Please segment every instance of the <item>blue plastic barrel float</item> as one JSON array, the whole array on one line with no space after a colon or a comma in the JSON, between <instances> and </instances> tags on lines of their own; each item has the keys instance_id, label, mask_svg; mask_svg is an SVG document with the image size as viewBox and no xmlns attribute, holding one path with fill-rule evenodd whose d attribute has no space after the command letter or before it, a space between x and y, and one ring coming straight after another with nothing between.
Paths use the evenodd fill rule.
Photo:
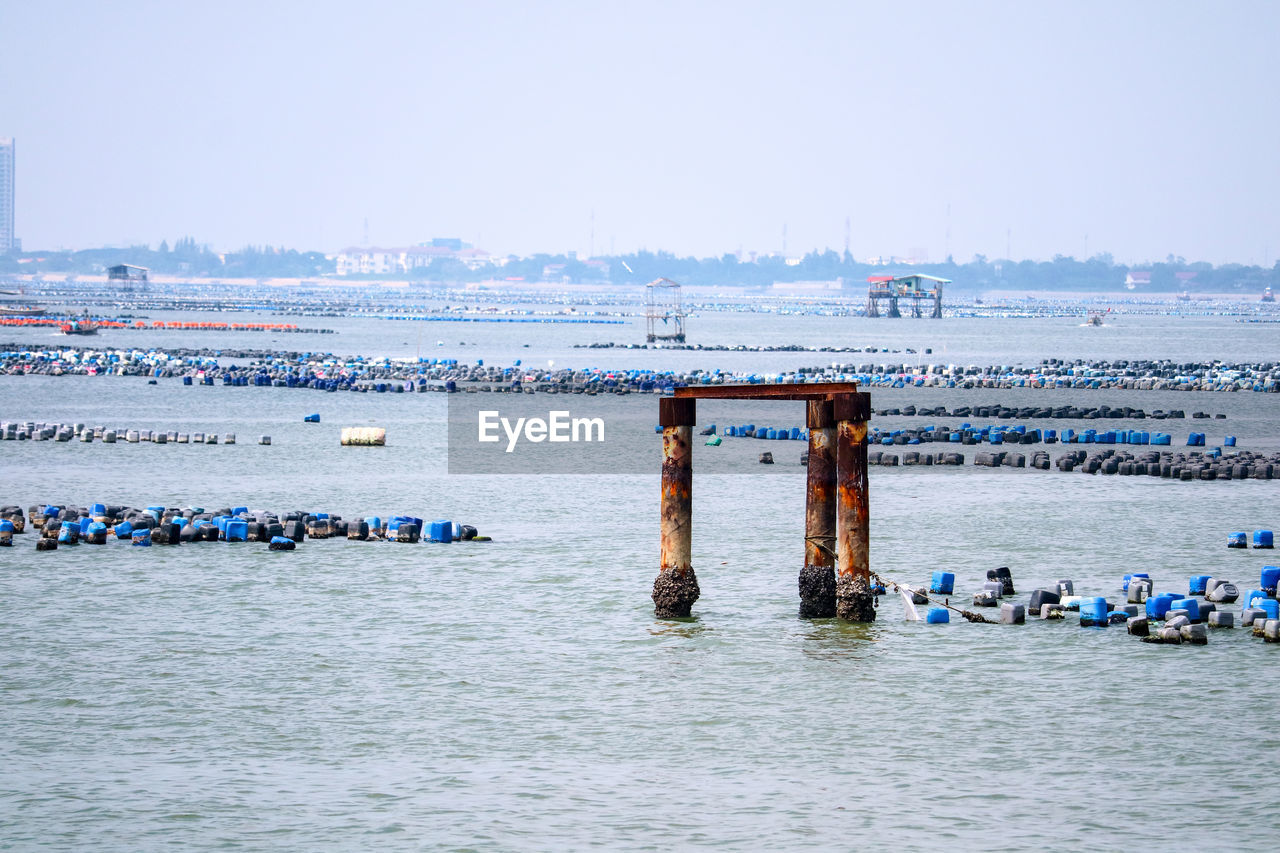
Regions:
<instances>
[{"instance_id":1,"label":"blue plastic barrel float","mask_svg":"<svg viewBox=\"0 0 1280 853\"><path fill-rule=\"evenodd\" d=\"M1196 599L1181 598L1183 599L1175 599L1170 605L1169 611L1182 610L1186 612L1189 619L1194 622L1201 621L1200 602Z\"/></svg>"},{"instance_id":2,"label":"blue plastic barrel float","mask_svg":"<svg viewBox=\"0 0 1280 853\"><path fill-rule=\"evenodd\" d=\"M954 590L954 573L939 571L934 571L932 574L930 590L931 593L947 595L953 594Z\"/></svg>"},{"instance_id":3,"label":"blue plastic barrel float","mask_svg":"<svg viewBox=\"0 0 1280 853\"><path fill-rule=\"evenodd\" d=\"M247 541L248 531L248 522L243 520L231 519L226 522L225 527L225 540L228 542L243 542Z\"/></svg>"},{"instance_id":4,"label":"blue plastic barrel float","mask_svg":"<svg viewBox=\"0 0 1280 853\"><path fill-rule=\"evenodd\" d=\"M1147 573L1126 573L1123 578L1122 590L1127 592L1131 581L1137 579L1150 579L1149 574Z\"/></svg>"},{"instance_id":5,"label":"blue plastic barrel float","mask_svg":"<svg viewBox=\"0 0 1280 853\"><path fill-rule=\"evenodd\" d=\"M1280 567L1274 566L1263 566L1260 577L1260 587L1271 594L1274 594L1278 583L1280 583Z\"/></svg>"},{"instance_id":6,"label":"blue plastic barrel float","mask_svg":"<svg viewBox=\"0 0 1280 853\"><path fill-rule=\"evenodd\" d=\"M1256 602L1268 598L1266 591L1259 589L1252 589L1247 591L1242 598L1242 610L1247 610L1256 607Z\"/></svg>"},{"instance_id":7,"label":"blue plastic barrel float","mask_svg":"<svg viewBox=\"0 0 1280 853\"><path fill-rule=\"evenodd\" d=\"M151 536L151 530L147 528L132 531L131 540L132 546L146 547L150 547L152 543Z\"/></svg>"},{"instance_id":8,"label":"blue plastic barrel float","mask_svg":"<svg viewBox=\"0 0 1280 853\"><path fill-rule=\"evenodd\" d=\"M304 422L311 423L320 423L320 416L317 412L304 416Z\"/></svg>"},{"instance_id":9,"label":"blue plastic barrel float","mask_svg":"<svg viewBox=\"0 0 1280 853\"><path fill-rule=\"evenodd\" d=\"M1189 584L1188 593L1195 596L1204 595L1206 591L1207 582L1212 577L1209 575L1193 575L1189 580Z\"/></svg>"},{"instance_id":10,"label":"blue plastic barrel float","mask_svg":"<svg viewBox=\"0 0 1280 853\"><path fill-rule=\"evenodd\" d=\"M1164 619L1173 601L1179 597L1169 593L1162 593L1147 599L1146 606L1147 617L1154 619Z\"/></svg>"},{"instance_id":11,"label":"blue plastic barrel float","mask_svg":"<svg viewBox=\"0 0 1280 853\"><path fill-rule=\"evenodd\" d=\"M926 620L928 624L940 624L949 623L949 611L945 608L935 607L929 609L926 616Z\"/></svg>"},{"instance_id":12,"label":"blue plastic barrel float","mask_svg":"<svg viewBox=\"0 0 1280 853\"><path fill-rule=\"evenodd\" d=\"M453 524L450 520L439 519L432 522L429 529L429 539L434 542L449 543L454 540L453 531Z\"/></svg>"},{"instance_id":13,"label":"blue plastic barrel float","mask_svg":"<svg viewBox=\"0 0 1280 853\"><path fill-rule=\"evenodd\" d=\"M1253 547L1256 549L1274 549L1273 536L1273 531L1262 529L1253 531Z\"/></svg>"},{"instance_id":14,"label":"blue plastic barrel float","mask_svg":"<svg viewBox=\"0 0 1280 853\"><path fill-rule=\"evenodd\" d=\"M1079 603L1080 624L1085 627L1099 625L1106 625L1108 621L1108 612L1106 599L1102 597L1082 598Z\"/></svg>"},{"instance_id":15,"label":"blue plastic barrel float","mask_svg":"<svg viewBox=\"0 0 1280 853\"><path fill-rule=\"evenodd\" d=\"M1228 533L1227 547L1241 549L1249 547L1246 533L1242 531Z\"/></svg>"}]
</instances>

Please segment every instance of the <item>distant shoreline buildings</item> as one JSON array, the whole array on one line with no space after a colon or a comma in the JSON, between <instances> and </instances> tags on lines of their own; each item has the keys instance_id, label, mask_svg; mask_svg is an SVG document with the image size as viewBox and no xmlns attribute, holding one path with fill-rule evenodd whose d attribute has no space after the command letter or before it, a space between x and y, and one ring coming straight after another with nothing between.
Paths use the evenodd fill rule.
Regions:
<instances>
[{"instance_id":1,"label":"distant shoreline buildings","mask_svg":"<svg viewBox=\"0 0 1280 853\"><path fill-rule=\"evenodd\" d=\"M504 264L506 259L496 259L484 250L475 248L455 238L437 238L427 244L398 248L353 247L342 249L335 257L336 274L340 276L351 275L394 275L410 273L427 268L437 261L456 261L472 271L492 266L498 267Z\"/></svg>"},{"instance_id":2,"label":"distant shoreline buildings","mask_svg":"<svg viewBox=\"0 0 1280 853\"><path fill-rule=\"evenodd\" d=\"M8 137L0 137L0 254L21 248L20 243L14 236L15 226L15 139Z\"/></svg>"}]
</instances>

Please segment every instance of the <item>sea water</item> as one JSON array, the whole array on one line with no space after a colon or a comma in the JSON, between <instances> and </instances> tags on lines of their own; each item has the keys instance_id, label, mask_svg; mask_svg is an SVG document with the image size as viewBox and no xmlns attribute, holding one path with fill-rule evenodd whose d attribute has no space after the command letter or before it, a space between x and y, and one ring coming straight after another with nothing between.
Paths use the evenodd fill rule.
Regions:
<instances>
[{"instance_id":1,"label":"sea water","mask_svg":"<svg viewBox=\"0 0 1280 853\"><path fill-rule=\"evenodd\" d=\"M1146 646L1120 628L1080 629L1073 619L1016 626L906 623L898 600L885 598L873 625L797 619L796 578L803 560L804 443L727 439L720 448L695 447L693 562L703 591L688 621L655 620L649 594L658 563L658 446L651 467L612 475L447 475L446 394L321 394L310 390L184 386L177 379L0 377L0 419L59 421L238 434L235 446L0 442L0 503L222 505L458 519L495 541L446 545L309 541L287 554L251 542L132 549L122 542L36 553L31 531L0 552L0 838L8 849L689 849L1025 849L1147 843L1171 828L1188 844L1265 849L1279 825L1266 771L1277 760L1275 647L1240 629L1212 632L1208 647ZM1148 571L1157 591L1183 592L1194 573L1251 585L1271 552L1225 549L1226 532L1280 527L1280 484L1271 481L1193 482L967 467L871 470L871 567L888 579L922 585L936 569L955 572L957 604L996 566L1010 565L1019 594L1071 577L1078 593L1120 601L1123 574ZM715 343L794 343L898 349L895 355L574 350L572 343L633 340L643 325L535 329L425 324L432 356L584 366L694 366L751 371L865 360L974 363L1033 363L1042 357L1273 359L1274 333L1223 318L1131 317L1091 330L1067 320L861 320L733 315L706 317ZM1240 448L1276 450L1280 407L1272 394L906 389L873 391L873 405L1124 405L1226 414L1226 420L1142 422L1182 440L1189 429L1240 436ZM412 356L420 344L414 322L324 319L337 336L107 332L85 345L269 347ZM801 404L701 404L699 422L804 425ZM339 448L341 426L386 427L387 448ZM657 410L656 398L638 395L606 405ZM940 419L876 419L893 428Z\"/></svg>"}]
</instances>

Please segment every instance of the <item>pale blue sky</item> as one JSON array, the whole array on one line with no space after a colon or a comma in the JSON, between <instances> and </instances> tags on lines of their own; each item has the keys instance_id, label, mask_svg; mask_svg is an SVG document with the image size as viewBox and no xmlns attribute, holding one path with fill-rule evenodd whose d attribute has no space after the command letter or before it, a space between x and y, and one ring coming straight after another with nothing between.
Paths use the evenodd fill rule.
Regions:
<instances>
[{"instance_id":1,"label":"pale blue sky","mask_svg":"<svg viewBox=\"0 0 1280 853\"><path fill-rule=\"evenodd\" d=\"M82 247L193 236L222 250L263 243L331 251L362 242L365 218L374 245L412 244L435 236L458 236L498 253L588 251L594 210L596 253L660 249L695 255L781 250L785 225L788 252L843 247L848 216L853 254L987 255L1042 258L1108 251L1124 262L1166 257L1273 264L1280 251L1280 2L602 2L76 2L0 0L0 135L17 137L17 231L27 248Z\"/></svg>"}]
</instances>

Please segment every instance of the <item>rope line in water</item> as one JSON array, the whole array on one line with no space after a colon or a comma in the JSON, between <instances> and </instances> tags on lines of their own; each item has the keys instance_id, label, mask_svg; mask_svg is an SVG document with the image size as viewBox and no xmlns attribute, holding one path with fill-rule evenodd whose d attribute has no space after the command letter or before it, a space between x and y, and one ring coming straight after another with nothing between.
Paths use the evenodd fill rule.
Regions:
<instances>
[{"instance_id":1,"label":"rope line in water","mask_svg":"<svg viewBox=\"0 0 1280 853\"><path fill-rule=\"evenodd\" d=\"M909 587L903 587L895 582L884 578L874 571L868 570L871 577L880 582L886 588L890 586L896 591L904 589L908 592L914 594L918 593L930 603L946 608L959 614L972 623L997 624L994 620L989 619L979 613L955 607L944 601L940 602L936 601L923 592Z\"/></svg>"},{"instance_id":2,"label":"rope line in water","mask_svg":"<svg viewBox=\"0 0 1280 853\"><path fill-rule=\"evenodd\" d=\"M886 588L892 587L896 591L903 589L913 594L919 593L928 602L955 612L962 616L971 623L998 624L995 620L989 619L979 613L955 607L944 601L940 602L933 599L922 591L907 587L903 587L895 582L884 578L874 571L869 569L869 575ZM834 561L836 557L835 551L825 543L835 538L831 536L806 536L805 541L813 544L821 550L831 556Z\"/></svg>"}]
</instances>

